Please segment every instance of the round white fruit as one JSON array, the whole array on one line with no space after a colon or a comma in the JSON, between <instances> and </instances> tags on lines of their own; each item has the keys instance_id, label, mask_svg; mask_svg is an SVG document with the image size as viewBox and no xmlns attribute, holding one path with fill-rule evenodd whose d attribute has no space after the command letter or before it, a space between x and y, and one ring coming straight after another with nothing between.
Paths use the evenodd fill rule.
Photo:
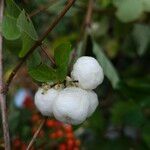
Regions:
<instances>
[{"instance_id":1,"label":"round white fruit","mask_svg":"<svg viewBox=\"0 0 150 150\"><path fill-rule=\"evenodd\" d=\"M73 67L73 69L71 73L71 75L73 79L78 81L79 82L79 86L84 89L88 89L90 90L94 89L100 84L101 84L104 78L103 70L101 66L99 64L95 58L86 56L82 56L84 57L80 57L76 62Z\"/></svg>"},{"instance_id":2,"label":"round white fruit","mask_svg":"<svg viewBox=\"0 0 150 150\"><path fill-rule=\"evenodd\" d=\"M97 107L99 103L97 94L93 91L88 91L89 101L89 106L88 117L89 117L93 114Z\"/></svg>"},{"instance_id":3,"label":"round white fruit","mask_svg":"<svg viewBox=\"0 0 150 150\"><path fill-rule=\"evenodd\" d=\"M88 113L89 107L89 103L87 91L84 90L80 88L74 87L70 87L61 91L58 96L55 102L54 103L53 107L53 111L55 118L62 122L70 124L74 124L76 125L82 123L86 118Z\"/></svg>"},{"instance_id":4,"label":"round white fruit","mask_svg":"<svg viewBox=\"0 0 150 150\"><path fill-rule=\"evenodd\" d=\"M35 96L35 104L37 108L42 114L42 115L47 116L52 116L53 114L52 109L54 100L55 100L58 95L59 92L56 90L52 88L46 91L44 89L40 88L39 89L36 93Z\"/></svg>"}]
</instances>

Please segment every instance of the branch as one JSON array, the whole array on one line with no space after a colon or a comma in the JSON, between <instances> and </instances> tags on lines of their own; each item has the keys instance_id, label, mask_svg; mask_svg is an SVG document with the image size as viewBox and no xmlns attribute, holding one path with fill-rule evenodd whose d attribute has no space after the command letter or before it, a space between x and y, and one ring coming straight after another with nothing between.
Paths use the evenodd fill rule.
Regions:
<instances>
[{"instance_id":1,"label":"branch","mask_svg":"<svg viewBox=\"0 0 150 150\"><path fill-rule=\"evenodd\" d=\"M81 27L81 29L80 33L79 38L78 38L76 43L79 43L81 40L87 29L88 28L91 26L93 12L94 10L94 0L89 0L87 7L86 7L85 6L84 11L85 9L86 8L85 19L84 17Z\"/></svg>"},{"instance_id":2,"label":"branch","mask_svg":"<svg viewBox=\"0 0 150 150\"><path fill-rule=\"evenodd\" d=\"M89 0L87 11L85 19L85 25L86 27L90 27L91 25L92 18L93 10L94 0Z\"/></svg>"},{"instance_id":3,"label":"branch","mask_svg":"<svg viewBox=\"0 0 150 150\"><path fill-rule=\"evenodd\" d=\"M38 135L45 123L46 119L42 120L38 128L37 129L37 130L34 134L30 142L29 143L29 144L26 150L30 150L30 149L32 146Z\"/></svg>"},{"instance_id":4,"label":"branch","mask_svg":"<svg viewBox=\"0 0 150 150\"><path fill-rule=\"evenodd\" d=\"M86 29L90 27L91 25L93 12L94 10L94 0L89 0L86 10L85 19L83 19L83 22L81 26L81 30L80 33L79 38L78 38L76 43L79 43L81 40L86 31Z\"/></svg>"},{"instance_id":5,"label":"branch","mask_svg":"<svg viewBox=\"0 0 150 150\"><path fill-rule=\"evenodd\" d=\"M50 61L54 67L56 64L54 58L49 54L48 53L45 48L41 45L40 47L44 53Z\"/></svg>"},{"instance_id":6,"label":"branch","mask_svg":"<svg viewBox=\"0 0 150 150\"><path fill-rule=\"evenodd\" d=\"M6 104L6 98L4 94L2 93L0 93L0 104L1 110L2 120L3 132L4 136L5 148L6 150L10 150L10 139L9 134L8 121L7 117ZM3 75L2 71L3 72L2 66L3 68L2 63L2 36L0 32L0 90L2 87L3 81L3 77L2 73ZM0 0L0 24L2 23L3 15L4 5L4 1L2 0Z\"/></svg>"},{"instance_id":7,"label":"branch","mask_svg":"<svg viewBox=\"0 0 150 150\"><path fill-rule=\"evenodd\" d=\"M77 51L78 45L84 36L85 34L91 26L92 21L92 17L94 9L94 2L96 1L92 0L89 0L87 6L87 7L83 7L83 9L80 9L85 11L85 8L87 9L85 14L85 18L84 18L82 23L81 26L80 32L78 37L76 41L76 45L74 51L73 51L71 59L72 61L70 64L69 68L69 72L71 70L73 61L77 56ZM82 51L83 49L84 45L83 47L82 45ZM76 6L78 6L77 4Z\"/></svg>"},{"instance_id":8,"label":"branch","mask_svg":"<svg viewBox=\"0 0 150 150\"><path fill-rule=\"evenodd\" d=\"M39 13L44 11L50 7L53 3L57 2L57 0L51 0L48 4L40 6L35 10L30 13L29 16L31 18L36 15L39 14Z\"/></svg>"},{"instance_id":9,"label":"branch","mask_svg":"<svg viewBox=\"0 0 150 150\"><path fill-rule=\"evenodd\" d=\"M71 7L75 2L77 0L73 0L69 1L62 11L58 14L49 27L46 31L41 37L38 41L37 40L33 46L32 46L28 52L21 60L16 66L11 73L7 81L6 82L5 86L2 92L6 94L9 89L10 84L16 74L22 65L33 52L38 46L42 45L42 42L47 36L54 28L64 16Z\"/></svg>"}]
</instances>

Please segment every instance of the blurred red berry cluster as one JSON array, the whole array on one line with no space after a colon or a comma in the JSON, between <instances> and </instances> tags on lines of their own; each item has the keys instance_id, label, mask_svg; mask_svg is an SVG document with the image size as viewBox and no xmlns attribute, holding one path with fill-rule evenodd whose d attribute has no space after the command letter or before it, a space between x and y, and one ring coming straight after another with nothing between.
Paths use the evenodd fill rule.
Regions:
<instances>
[{"instance_id":1,"label":"blurred red berry cluster","mask_svg":"<svg viewBox=\"0 0 150 150\"><path fill-rule=\"evenodd\" d=\"M49 138L53 139L57 139L62 138L63 140L59 143L58 148L58 150L79 150L80 148L80 140L76 138L73 132L72 126L67 124L64 124L54 120L47 120L46 122L46 126L50 128L54 128L53 132L49 134Z\"/></svg>"},{"instance_id":2,"label":"blurred red berry cluster","mask_svg":"<svg viewBox=\"0 0 150 150\"><path fill-rule=\"evenodd\" d=\"M34 107L34 103L31 97L29 96L27 96L24 101L23 104L24 107L28 109L33 109Z\"/></svg>"},{"instance_id":3,"label":"blurred red berry cluster","mask_svg":"<svg viewBox=\"0 0 150 150\"><path fill-rule=\"evenodd\" d=\"M80 148L80 144L81 144L80 140L75 137L72 126L68 124L64 124L56 120L52 119L47 119L44 125L40 131L37 137L37 140L42 141L40 145L37 146L35 141L31 149L31 150L44 149L49 149L49 148L53 150L79 150ZM31 138L37 130L37 129L42 118L42 116L37 113L36 113L31 116L30 124L31 122ZM24 141L18 136L14 138L12 142L12 149L15 150L24 150L27 148L27 144L30 142L22 142ZM46 146L47 145L49 146Z\"/></svg>"},{"instance_id":4,"label":"blurred red berry cluster","mask_svg":"<svg viewBox=\"0 0 150 150\"><path fill-rule=\"evenodd\" d=\"M27 144L22 141L18 136L17 138L15 138L12 142L12 150L26 150L27 146ZM31 150L35 150L32 146L31 149Z\"/></svg>"}]
</instances>

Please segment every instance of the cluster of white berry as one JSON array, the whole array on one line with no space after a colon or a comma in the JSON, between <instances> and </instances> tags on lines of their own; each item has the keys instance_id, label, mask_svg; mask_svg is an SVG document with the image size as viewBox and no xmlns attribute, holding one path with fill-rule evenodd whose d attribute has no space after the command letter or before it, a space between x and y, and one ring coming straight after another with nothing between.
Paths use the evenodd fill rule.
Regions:
<instances>
[{"instance_id":1,"label":"cluster of white berry","mask_svg":"<svg viewBox=\"0 0 150 150\"><path fill-rule=\"evenodd\" d=\"M48 89L41 88L36 92L35 97L35 104L38 110L45 116L53 116L58 120L65 123L74 124L76 125L81 123L86 120L86 118L92 115L98 105L98 99L97 94L93 91L92 90L96 88L99 84L101 84L104 78L103 70L95 58L90 57L86 56L83 56L78 59L74 65L71 74L71 78L67 76L66 82L66 86L60 85L62 86L57 85Z\"/></svg>"}]
</instances>

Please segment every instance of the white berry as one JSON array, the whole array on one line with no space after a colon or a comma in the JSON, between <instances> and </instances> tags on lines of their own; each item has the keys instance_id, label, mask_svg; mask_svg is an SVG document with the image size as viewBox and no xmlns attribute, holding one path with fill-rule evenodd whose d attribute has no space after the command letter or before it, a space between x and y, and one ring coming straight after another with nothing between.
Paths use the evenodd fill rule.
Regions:
<instances>
[{"instance_id":1,"label":"white berry","mask_svg":"<svg viewBox=\"0 0 150 150\"><path fill-rule=\"evenodd\" d=\"M40 88L39 89L36 93L35 96L35 104L37 108L42 114L42 115L47 116L51 116L53 115L52 111L53 103L56 98L58 95L58 91L52 88L46 91L44 89Z\"/></svg>"},{"instance_id":2,"label":"white berry","mask_svg":"<svg viewBox=\"0 0 150 150\"><path fill-rule=\"evenodd\" d=\"M74 87L68 87L60 92L55 102L54 103L53 107L53 111L55 118L62 122L71 124L75 124L76 125L82 123L86 119L88 112L89 107L89 103L87 91L84 90L80 88Z\"/></svg>"},{"instance_id":3,"label":"white berry","mask_svg":"<svg viewBox=\"0 0 150 150\"><path fill-rule=\"evenodd\" d=\"M97 94L93 91L88 91L89 101L89 106L88 117L89 117L93 114L97 107L99 103Z\"/></svg>"},{"instance_id":4,"label":"white berry","mask_svg":"<svg viewBox=\"0 0 150 150\"><path fill-rule=\"evenodd\" d=\"M73 67L73 69L71 73L71 75L73 79L78 81L79 82L79 86L84 89L88 89L90 90L94 89L100 84L101 84L104 78L103 70L95 58L86 56L82 56L84 57L80 57L76 62Z\"/></svg>"}]
</instances>

